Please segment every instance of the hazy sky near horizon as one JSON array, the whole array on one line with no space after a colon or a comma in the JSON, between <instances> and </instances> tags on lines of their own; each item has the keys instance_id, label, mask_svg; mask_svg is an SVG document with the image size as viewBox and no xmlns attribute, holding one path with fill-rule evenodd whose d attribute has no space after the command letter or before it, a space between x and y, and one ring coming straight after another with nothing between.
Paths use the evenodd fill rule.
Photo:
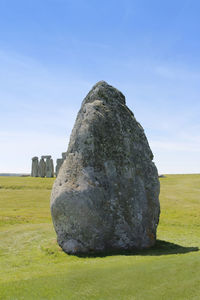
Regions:
<instances>
[{"instance_id":1,"label":"hazy sky near horizon","mask_svg":"<svg viewBox=\"0 0 200 300\"><path fill-rule=\"evenodd\" d=\"M97 81L104 80L125 93L127 104L143 127L149 141L159 173L200 173L200 21L200 0L168 0L164 1L150 0L97 1L93 0L0 0L0 172L30 172L31 157L50 154L56 159L66 150L72 128L83 98Z\"/></svg>"}]
</instances>

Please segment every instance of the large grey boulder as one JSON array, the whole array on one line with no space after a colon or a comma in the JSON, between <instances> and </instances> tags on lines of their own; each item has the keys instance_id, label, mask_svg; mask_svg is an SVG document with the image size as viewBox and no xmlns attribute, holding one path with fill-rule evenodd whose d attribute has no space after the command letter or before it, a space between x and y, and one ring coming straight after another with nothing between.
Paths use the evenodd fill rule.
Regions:
<instances>
[{"instance_id":1,"label":"large grey boulder","mask_svg":"<svg viewBox=\"0 0 200 300\"><path fill-rule=\"evenodd\" d=\"M160 207L159 202L159 183L157 169L152 161L153 156L143 129L125 103L125 98L122 93L102 80L95 85L83 101L72 132L66 158L60 169L58 176L54 184L51 197L51 211L58 242L65 252L75 254L138 249L148 248L155 244L157 227L159 220Z\"/></svg>"}]
</instances>

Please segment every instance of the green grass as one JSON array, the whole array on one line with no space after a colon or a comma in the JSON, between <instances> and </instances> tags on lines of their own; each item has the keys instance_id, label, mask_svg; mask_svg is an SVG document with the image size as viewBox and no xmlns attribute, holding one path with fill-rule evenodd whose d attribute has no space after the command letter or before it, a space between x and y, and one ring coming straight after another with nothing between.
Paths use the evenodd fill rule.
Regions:
<instances>
[{"instance_id":1,"label":"green grass","mask_svg":"<svg viewBox=\"0 0 200 300\"><path fill-rule=\"evenodd\" d=\"M164 299L168 300L181 299L200 299L200 252L196 250L200 247L200 175L167 175L166 178L161 178L161 192L160 199L162 212L158 229L158 241L155 247L149 250L121 255L110 255L99 257L82 257L70 256L63 253L57 245L55 233L52 225L49 207L49 201L52 185L54 179L48 179L24 177L0 177L0 299L4 300L9 299L13 300L22 299L100 299L121 299L125 300L134 299Z\"/></svg>"}]
</instances>

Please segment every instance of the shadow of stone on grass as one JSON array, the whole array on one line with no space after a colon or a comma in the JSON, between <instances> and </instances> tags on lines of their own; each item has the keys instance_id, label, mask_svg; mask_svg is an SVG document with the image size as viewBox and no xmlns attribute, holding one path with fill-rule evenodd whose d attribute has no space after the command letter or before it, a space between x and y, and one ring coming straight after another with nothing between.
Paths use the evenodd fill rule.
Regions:
<instances>
[{"instance_id":1,"label":"shadow of stone on grass","mask_svg":"<svg viewBox=\"0 0 200 300\"><path fill-rule=\"evenodd\" d=\"M161 240L157 240L155 246L149 249L143 250L140 253L138 252L139 255L147 255L158 256L162 255L179 254L183 254L196 251L200 251L198 247L187 247L183 246L173 243Z\"/></svg>"},{"instance_id":2,"label":"shadow of stone on grass","mask_svg":"<svg viewBox=\"0 0 200 300\"><path fill-rule=\"evenodd\" d=\"M161 240L157 240L155 245L152 247L148 249L140 250L135 250L137 249L132 250L116 251L118 250L110 251L106 251L102 253L98 253L80 254L75 256L82 257L102 257L118 255L123 255L128 256L132 255L151 256L160 256L164 255L181 254L185 254L190 252L199 251L199 247L187 247L183 246L173 243Z\"/></svg>"}]
</instances>

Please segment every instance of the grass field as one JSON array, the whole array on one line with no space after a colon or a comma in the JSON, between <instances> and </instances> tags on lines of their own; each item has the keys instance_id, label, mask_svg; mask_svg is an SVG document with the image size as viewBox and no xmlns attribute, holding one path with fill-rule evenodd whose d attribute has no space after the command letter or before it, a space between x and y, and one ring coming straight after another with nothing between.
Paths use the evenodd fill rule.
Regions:
<instances>
[{"instance_id":1,"label":"grass field","mask_svg":"<svg viewBox=\"0 0 200 300\"><path fill-rule=\"evenodd\" d=\"M102 299L121 299L125 300L136 299L157 299L161 300L188 299L200 300L200 251L197 250L200 246L200 175L167 175L166 178L161 178L161 193L160 197L161 207L161 216L158 231L158 242L153 249L127 255L117 255L101 257L82 257L70 256L63 253L57 245L55 233L52 225L49 207L49 201L53 179L48 179L24 177L0 177L0 299L4 300L9 299L15 300L20 299Z\"/></svg>"}]
</instances>

